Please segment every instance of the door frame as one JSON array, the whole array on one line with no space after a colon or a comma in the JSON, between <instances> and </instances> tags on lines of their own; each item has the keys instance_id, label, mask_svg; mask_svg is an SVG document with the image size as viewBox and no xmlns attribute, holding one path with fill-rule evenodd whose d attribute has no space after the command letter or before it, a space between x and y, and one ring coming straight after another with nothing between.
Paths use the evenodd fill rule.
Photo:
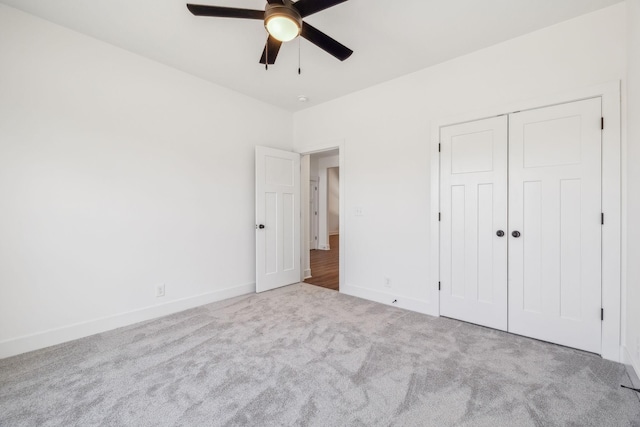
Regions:
<instances>
[{"instance_id":1,"label":"door frame","mask_svg":"<svg viewBox=\"0 0 640 427\"><path fill-rule=\"evenodd\" d=\"M622 281L622 245L623 241L622 192L624 165L622 161L621 118L621 82L617 80L612 82L585 88L579 88L556 94L473 112L443 118L432 122L431 133L430 165L431 169L431 232L429 294L431 299L435 302L436 316L440 315L439 287L440 265L440 230L438 217L440 210L440 158L439 154L440 132L442 127L533 109L598 97L602 98L602 114L605 123L602 133L602 209L605 216L605 223L602 228L602 306L604 310L604 319L602 323L602 345L601 354L603 358L619 362L623 360L621 309Z\"/></svg>"},{"instance_id":2,"label":"door frame","mask_svg":"<svg viewBox=\"0 0 640 427\"><path fill-rule=\"evenodd\" d=\"M340 236L339 243L339 292L342 293L346 285L346 265L345 261L346 257L345 249L346 245L346 217L345 213L346 205L346 196L345 185L346 181L345 146L345 139L338 139L314 144L311 149L300 151L294 151L303 156L335 149L339 150L339 167L341 172L339 184L339 232ZM304 265L304 255L309 253L309 245L308 241L301 232L302 245L301 248L301 265ZM308 184L307 191L302 194L301 206L303 206L301 214L304 219L309 203ZM302 183L309 181L309 176L304 176L304 170L300 177ZM301 282L304 281L304 268L301 268ZM307 240L305 244L304 240Z\"/></svg>"}]
</instances>

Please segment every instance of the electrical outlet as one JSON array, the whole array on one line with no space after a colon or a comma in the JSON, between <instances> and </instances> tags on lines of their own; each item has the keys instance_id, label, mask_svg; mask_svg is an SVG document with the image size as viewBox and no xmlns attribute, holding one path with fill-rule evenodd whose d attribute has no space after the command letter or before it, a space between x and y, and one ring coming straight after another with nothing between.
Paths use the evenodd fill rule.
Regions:
<instances>
[{"instance_id":1,"label":"electrical outlet","mask_svg":"<svg viewBox=\"0 0 640 427\"><path fill-rule=\"evenodd\" d=\"M355 216L364 216L364 209L361 207L359 206L354 208L354 212Z\"/></svg>"},{"instance_id":2,"label":"electrical outlet","mask_svg":"<svg viewBox=\"0 0 640 427\"><path fill-rule=\"evenodd\" d=\"M392 282L390 278L389 277L385 277L384 280L384 286L387 288L391 288L392 286Z\"/></svg>"},{"instance_id":3,"label":"electrical outlet","mask_svg":"<svg viewBox=\"0 0 640 427\"><path fill-rule=\"evenodd\" d=\"M158 297L164 297L165 295L165 284L157 284L155 288L155 296Z\"/></svg>"}]
</instances>

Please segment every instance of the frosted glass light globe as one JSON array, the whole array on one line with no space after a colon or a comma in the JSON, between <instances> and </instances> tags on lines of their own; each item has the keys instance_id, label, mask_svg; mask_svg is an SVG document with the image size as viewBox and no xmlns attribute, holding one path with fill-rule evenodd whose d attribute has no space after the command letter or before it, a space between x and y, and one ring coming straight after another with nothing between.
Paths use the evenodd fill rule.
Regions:
<instances>
[{"instance_id":1,"label":"frosted glass light globe","mask_svg":"<svg viewBox=\"0 0 640 427\"><path fill-rule=\"evenodd\" d=\"M300 28L297 22L286 16L276 15L267 20L266 26L267 30L272 37L282 42L287 42L296 38L300 32Z\"/></svg>"}]
</instances>

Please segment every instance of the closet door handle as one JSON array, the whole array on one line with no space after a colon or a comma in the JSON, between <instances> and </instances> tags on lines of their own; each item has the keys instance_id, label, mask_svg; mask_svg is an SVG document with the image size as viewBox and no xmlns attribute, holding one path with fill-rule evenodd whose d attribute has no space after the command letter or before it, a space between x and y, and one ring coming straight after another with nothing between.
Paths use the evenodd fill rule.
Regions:
<instances>
[{"instance_id":1,"label":"closet door handle","mask_svg":"<svg viewBox=\"0 0 640 427\"><path fill-rule=\"evenodd\" d=\"M512 235L515 238L519 238L521 235L522 234L518 231L514 231L513 230Z\"/></svg>"},{"instance_id":2,"label":"closet door handle","mask_svg":"<svg viewBox=\"0 0 640 427\"><path fill-rule=\"evenodd\" d=\"M503 237L505 234L503 230L498 230L496 233L497 236L499 237Z\"/></svg>"}]
</instances>

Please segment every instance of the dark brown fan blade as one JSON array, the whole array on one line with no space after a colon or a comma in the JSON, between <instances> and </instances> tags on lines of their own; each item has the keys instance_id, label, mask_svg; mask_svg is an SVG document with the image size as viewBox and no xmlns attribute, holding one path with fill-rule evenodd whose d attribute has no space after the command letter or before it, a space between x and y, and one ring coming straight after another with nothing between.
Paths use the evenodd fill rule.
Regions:
<instances>
[{"instance_id":1,"label":"dark brown fan blade","mask_svg":"<svg viewBox=\"0 0 640 427\"><path fill-rule=\"evenodd\" d=\"M305 17L347 1L348 0L300 0L292 4L298 11L302 17Z\"/></svg>"},{"instance_id":2,"label":"dark brown fan blade","mask_svg":"<svg viewBox=\"0 0 640 427\"><path fill-rule=\"evenodd\" d=\"M268 3L271 4L284 4L284 1L282 0L268 0Z\"/></svg>"},{"instance_id":3,"label":"dark brown fan blade","mask_svg":"<svg viewBox=\"0 0 640 427\"><path fill-rule=\"evenodd\" d=\"M256 10L233 8L215 6L201 5L187 4L187 7L192 14L198 16L233 18L253 19L264 20L264 11Z\"/></svg>"},{"instance_id":4,"label":"dark brown fan blade","mask_svg":"<svg viewBox=\"0 0 640 427\"><path fill-rule=\"evenodd\" d=\"M353 51L317 29L303 21L301 36L340 60L343 61L350 57Z\"/></svg>"},{"instance_id":5,"label":"dark brown fan blade","mask_svg":"<svg viewBox=\"0 0 640 427\"><path fill-rule=\"evenodd\" d=\"M268 51L268 60L269 58L268 64L274 64L282 43L273 37L269 36L267 42L267 44L264 49L260 61L261 64L265 64L266 57Z\"/></svg>"}]
</instances>

